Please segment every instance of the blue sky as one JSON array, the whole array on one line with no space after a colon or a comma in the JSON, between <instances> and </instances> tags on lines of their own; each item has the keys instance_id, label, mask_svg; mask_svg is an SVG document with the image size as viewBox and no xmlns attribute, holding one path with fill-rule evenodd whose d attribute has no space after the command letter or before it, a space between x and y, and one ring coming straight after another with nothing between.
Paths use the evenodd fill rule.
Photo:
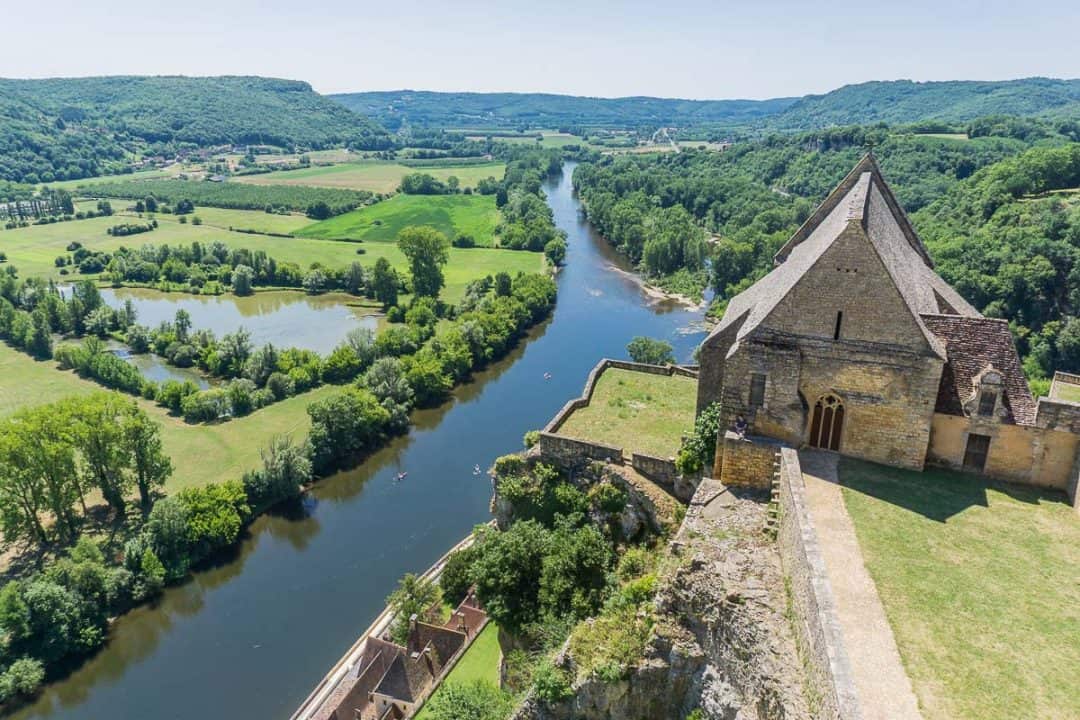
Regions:
<instances>
[{"instance_id":1,"label":"blue sky","mask_svg":"<svg viewBox=\"0 0 1080 720\"><path fill-rule=\"evenodd\" d=\"M0 44L0 77L36 77L117 74L255 74L308 80L320 92L403 88L484 91L536 91L605 96L644 95L699 98L764 98L826 91L844 84L877 79L1005 79L1031 76L1080 77L1080 52L1077 48L1080 2L1049 0L1042 2L873 2L706 1L664 0L520 2L516 0L413 2L406 0L189 0L165 3L158 0L56 0L45 4L17 2L3 11L4 36Z\"/></svg>"}]
</instances>

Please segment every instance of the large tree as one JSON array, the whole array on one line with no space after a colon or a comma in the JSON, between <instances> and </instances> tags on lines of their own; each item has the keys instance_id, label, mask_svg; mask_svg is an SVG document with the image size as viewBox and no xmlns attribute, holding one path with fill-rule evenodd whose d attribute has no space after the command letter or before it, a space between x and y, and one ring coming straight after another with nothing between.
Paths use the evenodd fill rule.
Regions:
<instances>
[{"instance_id":1,"label":"large tree","mask_svg":"<svg viewBox=\"0 0 1080 720\"><path fill-rule=\"evenodd\" d=\"M398 233L397 240L398 246L409 261L413 284L413 293L418 296L437 297L445 282L442 267L447 263L449 256L449 243L445 235L431 227L421 226L405 227Z\"/></svg>"}]
</instances>

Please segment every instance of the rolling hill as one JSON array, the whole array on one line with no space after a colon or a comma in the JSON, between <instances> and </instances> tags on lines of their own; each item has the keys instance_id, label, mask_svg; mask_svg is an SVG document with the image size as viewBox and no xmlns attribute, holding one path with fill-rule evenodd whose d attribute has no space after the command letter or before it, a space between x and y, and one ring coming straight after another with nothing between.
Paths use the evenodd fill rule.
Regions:
<instances>
[{"instance_id":1,"label":"rolling hill","mask_svg":"<svg viewBox=\"0 0 1080 720\"><path fill-rule=\"evenodd\" d=\"M395 91L338 94L327 96L348 108L376 120L388 128L397 129L403 122L422 127L458 128L579 127L626 127L725 123L744 124L778 113L794 102L796 98L781 98L769 100L727 100L705 101L645 97L603 98L533 93L453 93L401 90Z\"/></svg>"},{"instance_id":2,"label":"rolling hill","mask_svg":"<svg viewBox=\"0 0 1080 720\"><path fill-rule=\"evenodd\" d=\"M961 122L989 115L1038 116L1080 118L1080 80L1029 78L1009 81L948 81L944 82L878 81L844 86L825 94L765 100L684 100L647 97L599 98L546 94L499 93L447 93L410 90L337 94L328 97L395 130L405 122L413 126L446 128L463 127L502 128L580 127L632 128L666 126L686 127L708 125L741 126L769 130L804 130L843 125L883 122L898 124L929 120Z\"/></svg>"},{"instance_id":3,"label":"rolling hill","mask_svg":"<svg viewBox=\"0 0 1080 720\"><path fill-rule=\"evenodd\" d=\"M32 182L82 178L119 168L133 153L174 151L181 147L201 147L225 144L267 144L288 147L318 148L341 145L367 149L388 147L392 142L383 128L314 92L306 82L255 77L153 77L117 76L73 79L16 80L0 79L0 180Z\"/></svg>"}]
</instances>

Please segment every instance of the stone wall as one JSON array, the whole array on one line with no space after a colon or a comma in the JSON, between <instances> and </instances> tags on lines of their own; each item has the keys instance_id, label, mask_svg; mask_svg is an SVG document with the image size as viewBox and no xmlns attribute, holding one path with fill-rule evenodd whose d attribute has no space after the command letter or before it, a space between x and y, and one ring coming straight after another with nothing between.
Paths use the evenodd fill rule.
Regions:
<instances>
[{"instance_id":1,"label":"stone wall","mask_svg":"<svg viewBox=\"0 0 1080 720\"><path fill-rule=\"evenodd\" d=\"M849 660L843 645L831 587L828 580L816 533L805 499L805 488L797 452L789 447L781 450L780 481L780 520L777 542L781 563L789 588L795 634L800 652L808 661L809 673L808 682L812 684L819 703L816 717L828 720L859 720L862 716L859 708Z\"/></svg>"},{"instance_id":2,"label":"stone wall","mask_svg":"<svg viewBox=\"0 0 1080 720\"><path fill-rule=\"evenodd\" d=\"M749 437L743 438L729 431L718 445L718 455L722 455L719 461L719 471L714 471L714 477L718 477L725 486L734 487L748 487L762 489L770 488L775 469L777 454L784 445L770 438L760 437Z\"/></svg>"},{"instance_id":3,"label":"stone wall","mask_svg":"<svg viewBox=\"0 0 1080 720\"><path fill-rule=\"evenodd\" d=\"M655 482L669 489L674 489L678 474L673 458L660 458L645 454L634 452L631 456L631 464L633 468ZM689 497L683 500L688 501Z\"/></svg>"},{"instance_id":4,"label":"stone wall","mask_svg":"<svg viewBox=\"0 0 1080 720\"><path fill-rule=\"evenodd\" d=\"M622 464L623 460L623 449L593 442L561 436L550 432L542 431L538 443L540 454L543 460L564 469L571 470L582 467L592 461L601 461Z\"/></svg>"},{"instance_id":5,"label":"stone wall","mask_svg":"<svg viewBox=\"0 0 1080 720\"><path fill-rule=\"evenodd\" d=\"M1075 463L1080 447L1080 434L1034 426L1007 424L989 418L956 416L937 413L933 418L932 432L927 461L931 464L961 470L969 434L976 433L991 437L990 447L984 474L991 478L1066 491L1076 483ZM1075 489L1069 500L1075 502Z\"/></svg>"}]
</instances>

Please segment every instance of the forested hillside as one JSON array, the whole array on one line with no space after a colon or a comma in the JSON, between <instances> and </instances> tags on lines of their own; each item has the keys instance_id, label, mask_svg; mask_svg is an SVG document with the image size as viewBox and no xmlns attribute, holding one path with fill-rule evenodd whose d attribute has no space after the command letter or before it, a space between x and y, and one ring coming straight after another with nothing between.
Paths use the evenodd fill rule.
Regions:
<instances>
[{"instance_id":1,"label":"forested hillside","mask_svg":"<svg viewBox=\"0 0 1080 720\"><path fill-rule=\"evenodd\" d=\"M737 144L724 153L690 151L674 154L605 158L581 165L573 177L591 218L609 240L633 258L656 283L681 291L712 285L716 292L718 312L728 299L772 269L772 255L872 144L884 173L938 262L941 274L987 315L1007 317L1013 322L1030 377L1042 377L1056 369L1080 369L1080 324L1070 318L1080 309L1080 268L1071 270L1080 254L1080 192L1067 190L1080 186L1080 136L1056 133L1054 124L1025 121L1025 139L990 135L969 140L913 134L877 126L836 129ZM700 245L705 232L716 235L706 251ZM714 258L709 273L705 269L707 257ZM997 123L1003 133L1010 123Z\"/></svg>"},{"instance_id":2,"label":"forested hillside","mask_svg":"<svg viewBox=\"0 0 1080 720\"><path fill-rule=\"evenodd\" d=\"M748 100L701 101L645 97L599 98L537 93L454 93L402 90L397 91L336 94L329 97L350 109L376 120L388 128L396 129L406 122L421 127L459 128L463 127L504 128L612 127L629 128L723 123L744 124L775 114L794 102L795 98L782 98L762 101Z\"/></svg>"},{"instance_id":3,"label":"forested hillside","mask_svg":"<svg viewBox=\"0 0 1080 720\"><path fill-rule=\"evenodd\" d=\"M450 93L415 91L364 92L330 95L332 99L395 130L404 123L421 127L541 128L545 127L584 128L597 127L635 129L644 127L675 126L682 128L719 127L725 130L806 130L841 125L887 122L893 124L932 120L950 123L965 122L988 115L1035 116L1080 118L1080 80L1029 78L1010 81L959 81L918 83L906 80L871 82L845 86L822 95L764 100L686 100L646 97L598 98L536 93Z\"/></svg>"},{"instance_id":4,"label":"forested hillside","mask_svg":"<svg viewBox=\"0 0 1080 720\"><path fill-rule=\"evenodd\" d=\"M254 77L102 77L96 78L31 80L0 80L0 179L32 183L79 178L124 170L133 153L174 153L177 149L228 144L263 144L314 149L340 145L376 150L391 145L389 135L376 124L315 93L306 82Z\"/></svg>"},{"instance_id":5,"label":"forested hillside","mask_svg":"<svg viewBox=\"0 0 1080 720\"><path fill-rule=\"evenodd\" d=\"M770 126L779 129L809 129L857 123L864 124L879 122L906 123L930 119L955 122L961 122L988 115L1034 116L1039 115L1080 117L1080 80L1065 80L1042 78L1028 78L1019 80L994 82L970 81L927 82L918 83L906 80L864 83L845 86L822 95L805 96L768 121Z\"/></svg>"}]
</instances>

